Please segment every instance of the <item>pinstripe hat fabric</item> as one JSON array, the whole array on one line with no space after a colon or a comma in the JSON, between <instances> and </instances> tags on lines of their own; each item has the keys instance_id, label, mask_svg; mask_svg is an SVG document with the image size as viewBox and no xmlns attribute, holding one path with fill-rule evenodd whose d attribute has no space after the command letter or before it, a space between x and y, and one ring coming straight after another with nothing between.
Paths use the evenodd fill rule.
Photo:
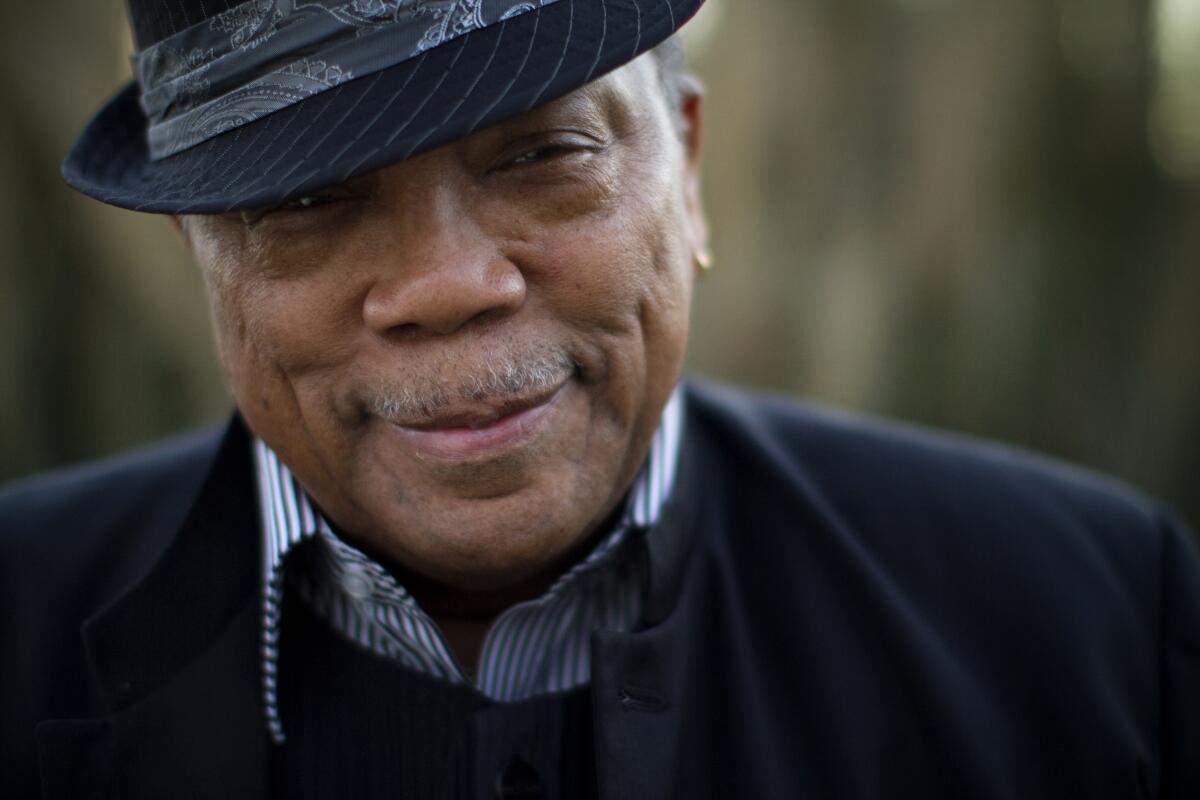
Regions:
<instances>
[{"instance_id":1,"label":"pinstripe hat fabric","mask_svg":"<svg viewBox=\"0 0 1200 800\"><path fill-rule=\"evenodd\" d=\"M63 177L76 189L103 202L136 210L165 213L216 213L274 204L425 152L561 96L644 53L670 36L697 11L704 0L544 0L511 4L506 15L423 50L399 53L400 62L333 82L318 92L220 129L184 142L177 152L151 153L142 87L131 82L97 114L77 140L63 164ZM130 0L130 15L140 54L152 53L156 45L189 32L220 16L238 12L238 4L220 0ZM241 6L298 9L314 0L250 0ZM406 0L350 0L345 6L355 12L383 3L403 6ZM462 0L447 7L471 5L473 0ZM204 54L194 47L188 58ZM194 72L202 76L206 63Z\"/></svg>"}]
</instances>

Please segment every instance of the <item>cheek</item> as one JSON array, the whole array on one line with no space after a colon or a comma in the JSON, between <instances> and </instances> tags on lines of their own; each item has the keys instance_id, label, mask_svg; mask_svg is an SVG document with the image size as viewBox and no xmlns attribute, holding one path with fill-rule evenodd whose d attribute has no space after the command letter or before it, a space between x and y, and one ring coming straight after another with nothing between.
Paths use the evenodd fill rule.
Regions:
<instances>
[{"instance_id":1,"label":"cheek","mask_svg":"<svg viewBox=\"0 0 1200 800\"><path fill-rule=\"evenodd\" d=\"M312 281L298 282L269 282L242 285L237 291L224 293L215 304L215 316L223 348L233 356L293 375L301 375L337 361L346 354L347 305L332 287L316 285Z\"/></svg>"},{"instance_id":2,"label":"cheek","mask_svg":"<svg viewBox=\"0 0 1200 800\"><path fill-rule=\"evenodd\" d=\"M247 301L245 297L225 290L214 292L212 304L218 354L227 384L237 403L253 429L258 430L264 426L260 415L279 412L282 405L281 376L261 333L263 321L257 304Z\"/></svg>"},{"instance_id":3,"label":"cheek","mask_svg":"<svg viewBox=\"0 0 1200 800\"><path fill-rule=\"evenodd\" d=\"M213 313L221 362L231 391L253 429L264 432L272 428L294 424L301 416L314 423L331 407L334 399L328 395L329 383L315 379L331 366L346 359L348 351L337 334L338 326L332 324L327 292L311 292L272 283L259 285L246 283L224 287L213 294Z\"/></svg>"},{"instance_id":4,"label":"cheek","mask_svg":"<svg viewBox=\"0 0 1200 800\"><path fill-rule=\"evenodd\" d=\"M220 241L221 247L198 248L197 258L206 263L216 328L223 358L248 363L298 376L348 356L347 339L353 328L358 277L329 266L341 263L357 263L354 258L333 259L333 236L263 235L243 232L237 242Z\"/></svg>"},{"instance_id":5,"label":"cheek","mask_svg":"<svg viewBox=\"0 0 1200 800\"><path fill-rule=\"evenodd\" d=\"M528 254L528 277L556 320L577 336L585 380L591 377L623 420L654 399L664 399L681 372L687 329L691 270L675 213L663 203L631 202L619 205L622 210L555 229L554 235L539 237L536 250Z\"/></svg>"},{"instance_id":6,"label":"cheek","mask_svg":"<svg viewBox=\"0 0 1200 800\"><path fill-rule=\"evenodd\" d=\"M676 208L669 203L645 203L638 214L630 220L626 229L633 240L626 249L630 259L622 273L632 314L637 318L634 324L640 338L640 356L645 360L640 365L646 393L665 402L665 395L677 381L681 372L687 336L691 291L690 260Z\"/></svg>"},{"instance_id":7,"label":"cheek","mask_svg":"<svg viewBox=\"0 0 1200 800\"><path fill-rule=\"evenodd\" d=\"M638 192L630 192L605 208L582 217L548 226L527 226L514 258L530 282L553 299L556 304L580 314L589 321L627 317L642 303L670 299L678 288L678 257L668 208L641 199ZM646 187L653 197L662 197L659 187Z\"/></svg>"}]
</instances>

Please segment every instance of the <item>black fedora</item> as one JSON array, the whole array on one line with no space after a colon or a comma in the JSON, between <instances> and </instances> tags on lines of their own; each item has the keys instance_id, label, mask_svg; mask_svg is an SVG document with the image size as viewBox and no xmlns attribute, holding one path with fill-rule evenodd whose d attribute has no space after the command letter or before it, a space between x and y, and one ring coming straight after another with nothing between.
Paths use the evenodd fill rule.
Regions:
<instances>
[{"instance_id":1,"label":"black fedora","mask_svg":"<svg viewBox=\"0 0 1200 800\"><path fill-rule=\"evenodd\" d=\"M115 96L86 127L63 162L63 175L71 186L103 202L137 210L166 213L215 213L273 204L424 152L563 95L642 54L669 37L698 10L704 0L128 0L135 41L135 79Z\"/></svg>"}]
</instances>

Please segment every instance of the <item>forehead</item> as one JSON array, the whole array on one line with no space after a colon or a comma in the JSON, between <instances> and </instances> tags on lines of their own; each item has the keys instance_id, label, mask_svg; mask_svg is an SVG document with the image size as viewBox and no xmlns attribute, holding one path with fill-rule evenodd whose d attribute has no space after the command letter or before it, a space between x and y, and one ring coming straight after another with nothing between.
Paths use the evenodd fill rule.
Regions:
<instances>
[{"instance_id":1,"label":"forehead","mask_svg":"<svg viewBox=\"0 0 1200 800\"><path fill-rule=\"evenodd\" d=\"M524 116L558 108L583 109L586 104L601 112L630 114L650 113L664 102L664 95L651 55L647 54L587 84L560 98L527 112Z\"/></svg>"}]
</instances>

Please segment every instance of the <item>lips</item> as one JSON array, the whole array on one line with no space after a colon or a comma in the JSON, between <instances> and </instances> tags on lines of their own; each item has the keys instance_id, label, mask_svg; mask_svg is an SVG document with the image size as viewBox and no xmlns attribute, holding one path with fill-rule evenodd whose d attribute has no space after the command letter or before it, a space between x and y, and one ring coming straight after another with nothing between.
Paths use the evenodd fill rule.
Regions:
<instances>
[{"instance_id":1,"label":"lips","mask_svg":"<svg viewBox=\"0 0 1200 800\"><path fill-rule=\"evenodd\" d=\"M522 399L501 399L469 406L440 411L429 419L405 423L396 423L401 427L417 431L444 431L460 429L479 430L487 428L506 418L536 407L546 403L559 388L555 387L552 391L542 393L536 396Z\"/></svg>"},{"instance_id":2,"label":"lips","mask_svg":"<svg viewBox=\"0 0 1200 800\"><path fill-rule=\"evenodd\" d=\"M408 442L418 457L429 460L467 461L496 457L532 441L545 426L564 393L566 382L532 396L515 398L501 398L447 408L426 419L389 422Z\"/></svg>"}]
</instances>

